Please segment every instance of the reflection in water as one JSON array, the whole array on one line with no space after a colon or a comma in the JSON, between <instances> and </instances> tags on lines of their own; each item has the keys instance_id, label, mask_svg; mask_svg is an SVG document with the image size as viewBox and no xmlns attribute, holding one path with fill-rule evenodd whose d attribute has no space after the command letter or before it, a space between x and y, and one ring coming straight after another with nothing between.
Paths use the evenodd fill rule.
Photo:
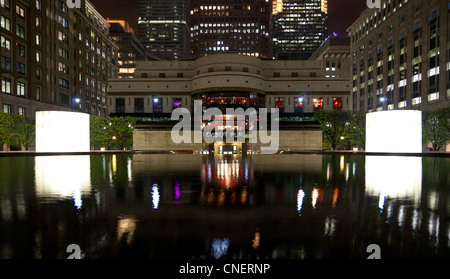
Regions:
<instances>
[{"instance_id":1,"label":"reflection in water","mask_svg":"<svg viewBox=\"0 0 450 279\"><path fill-rule=\"evenodd\" d=\"M252 246L255 250L256 249L260 246L260 234L259 232L255 232L254 239L252 241Z\"/></svg>"},{"instance_id":2,"label":"reflection in water","mask_svg":"<svg viewBox=\"0 0 450 279\"><path fill-rule=\"evenodd\" d=\"M117 220L117 241L120 242L124 239L128 245L131 245L133 238L135 233L137 220L132 216L120 215Z\"/></svg>"},{"instance_id":3,"label":"reflection in water","mask_svg":"<svg viewBox=\"0 0 450 279\"><path fill-rule=\"evenodd\" d=\"M366 191L369 195L379 197L379 208L383 210L386 198L411 199L415 205L418 205L420 201L422 184L422 158L418 157L376 156L366 156Z\"/></svg>"},{"instance_id":4,"label":"reflection in water","mask_svg":"<svg viewBox=\"0 0 450 279\"><path fill-rule=\"evenodd\" d=\"M230 242L230 239L226 238L221 239L219 238L215 238L212 242L211 252L213 257L216 259L218 259L223 256L226 255Z\"/></svg>"},{"instance_id":5,"label":"reflection in water","mask_svg":"<svg viewBox=\"0 0 450 279\"><path fill-rule=\"evenodd\" d=\"M159 185L155 184L152 187L152 199L153 209L158 209L159 204L160 200L160 196L158 186Z\"/></svg>"},{"instance_id":6,"label":"reflection in water","mask_svg":"<svg viewBox=\"0 0 450 279\"><path fill-rule=\"evenodd\" d=\"M90 156L90 160L84 161L78 155L61 160L58 155L48 162L37 157L0 159L0 258L68 258L65 249L69 243L80 243L87 258L151 258L155 259L226 258L246 259L265 258L368 258L365 249L372 242L381 246L383 258L450 258L450 197L448 187L448 158L425 158L404 160L391 157L379 158L351 155L342 157L329 155L283 155L253 156L246 159L237 156L217 158L199 155L131 154Z\"/></svg>"},{"instance_id":7,"label":"reflection in water","mask_svg":"<svg viewBox=\"0 0 450 279\"><path fill-rule=\"evenodd\" d=\"M332 216L330 216L326 218L324 223L325 227L324 230L324 236L326 237L333 238L335 233L336 227L336 223L337 223L336 219Z\"/></svg>"},{"instance_id":8,"label":"reflection in water","mask_svg":"<svg viewBox=\"0 0 450 279\"><path fill-rule=\"evenodd\" d=\"M322 190L318 188L318 186L316 183L315 186L313 190L311 195L312 201L312 208L316 209L316 205L322 201Z\"/></svg>"},{"instance_id":9,"label":"reflection in water","mask_svg":"<svg viewBox=\"0 0 450 279\"><path fill-rule=\"evenodd\" d=\"M199 195L199 200L200 204L206 204L209 206L217 205L221 207L227 204L239 204L244 205L248 203L251 199L248 187L249 185L249 180L252 176L251 164L248 160L244 159L239 156L221 157L211 157L207 156L203 158L203 162L201 175L202 179L202 190Z\"/></svg>"},{"instance_id":10,"label":"reflection in water","mask_svg":"<svg viewBox=\"0 0 450 279\"><path fill-rule=\"evenodd\" d=\"M76 207L81 209L82 203L82 199L81 198L83 193L89 193L91 188L90 156L86 155L81 155L79 156L39 156L35 158L35 173L36 193L37 197L58 199L63 198L73 198Z\"/></svg>"},{"instance_id":11,"label":"reflection in water","mask_svg":"<svg viewBox=\"0 0 450 279\"><path fill-rule=\"evenodd\" d=\"M174 190L174 195L175 201L174 203L178 205L180 204L179 201L180 197L181 199L180 186L179 181L176 181L175 187Z\"/></svg>"},{"instance_id":12,"label":"reflection in water","mask_svg":"<svg viewBox=\"0 0 450 279\"><path fill-rule=\"evenodd\" d=\"M303 200L305 196L305 193L301 187L298 191L297 198L297 211L298 211L300 215L301 213L302 206L303 204Z\"/></svg>"}]
</instances>

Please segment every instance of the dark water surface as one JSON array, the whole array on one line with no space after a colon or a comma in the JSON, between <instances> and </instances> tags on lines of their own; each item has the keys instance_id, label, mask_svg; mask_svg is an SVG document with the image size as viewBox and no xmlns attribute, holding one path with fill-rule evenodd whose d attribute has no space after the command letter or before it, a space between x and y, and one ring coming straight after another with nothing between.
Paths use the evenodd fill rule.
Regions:
<instances>
[{"instance_id":1,"label":"dark water surface","mask_svg":"<svg viewBox=\"0 0 450 279\"><path fill-rule=\"evenodd\" d=\"M320 155L260 155L247 158L235 157L210 158L199 155L124 155L24 157L0 157L0 258L68 258L66 249L69 244L77 244L82 248L84 258L197 259L235 259L368 258L367 245L376 244L381 248L381 258L450 258L450 158L435 158Z\"/></svg>"}]
</instances>

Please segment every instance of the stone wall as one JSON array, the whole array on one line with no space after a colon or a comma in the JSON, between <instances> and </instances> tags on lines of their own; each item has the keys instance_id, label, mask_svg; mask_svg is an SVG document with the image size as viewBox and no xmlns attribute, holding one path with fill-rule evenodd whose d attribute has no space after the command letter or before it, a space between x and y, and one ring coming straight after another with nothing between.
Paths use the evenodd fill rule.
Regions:
<instances>
[{"instance_id":1,"label":"stone wall","mask_svg":"<svg viewBox=\"0 0 450 279\"><path fill-rule=\"evenodd\" d=\"M196 143L191 143L175 144L171 138L171 130L155 130L137 129L134 131L133 144L133 149L139 151L200 151L202 148L202 144ZM283 130L279 131L279 146L278 151L285 151L289 150L293 151L298 150L322 150L322 131L319 129L305 129L301 130ZM261 146L268 146L271 144L262 144L260 142L251 145L253 152L259 153L261 149Z\"/></svg>"}]
</instances>

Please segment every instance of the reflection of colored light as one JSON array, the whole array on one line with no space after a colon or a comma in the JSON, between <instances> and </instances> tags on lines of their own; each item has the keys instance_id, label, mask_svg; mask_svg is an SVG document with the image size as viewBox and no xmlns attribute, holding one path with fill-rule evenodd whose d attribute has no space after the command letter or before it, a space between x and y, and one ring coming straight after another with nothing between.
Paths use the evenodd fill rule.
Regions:
<instances>
[{"instance_id":1,"label":"reflection of colored light","mask_svg":"<svg viewBox=\"0 0 450 279\"><path fill-rule=\"evenodd\" d=\"M297 210L300 214L302 207L303 201L304 199L305 193L302 188L298 191L297 198Z\"/></svg>"},{"instance_id":2,"label":"reflection of colored light","mask_svg":"<svg viewBox=\"0 0 450 279\"><path fill-rule=\"evenodd\" d=\"M158 189L158 185L156 184L155 183L152 187L152 197L153 209L158 209L160 198L159 190Z\"/></svg>"},{"instance_id":3,"label":"reflection of colored light","mask_svg":"<svg viewBox=\"0 0 450 279\"><path fill-rule=\"evenodd\" d=\"M175 187L175 198L176 200L180 198L181 197L180 190L179 182L177 180Z\"/></svg>"},{"instance_id":4,"label":"reflection of colored light","mask_svg":"<svg viewBox=\"0 0 450 279\"><path fill-rule=\"evenodd\" d=\"M256 249L260 246L260 233L258 232L256 232L253 240L252 241L253 244L252 245L253 248Z\"/></svg>"},{"instance_id":5,"label":"reflection of colored light","mask_svg":"<svg viewBox=\"0 0 450 279\"><path fill-rule=\"evenodd\" d=\"M334 209L336 205L339 197L339 189L337 188L335 188L333 192L332 208L333 207Z\"/></svg>"},{"instance_id":6,"label":"reflection of colored light","mask_svg":"<svg viewBox=\"0 0 450 279\"><path fill-rule=\"evenodd\" d=\"M218 259L227 253L230 241L228 238L221 239L215 238L212 242L212 247L211 252L214 257L214 258Z\"/></svg>"},{"instance_id":7,"label":"reflection of colored light","mask_svg":"<svg viewBox=\"0 0 450 279\"><path fill-rule=\"evenodd\" d=\"M245 204L245 203L247 200L248 194L247 189L245 186L243 190L242 189L241 198L241 203L244 204Z\"/></svg>"},{"instance_id":8,"label":"reflection of colored light","mask_svg":"<svg viewBox=\"0 0 450 279\"><path fill-rule=\"evenodd\" d=\"M316 206L317 201L319 194L318 190L315 188L314 187L312 194L312 207L315 208Z\"/></svg>"},{"instance_id":9,"label":"reflection of colored light","mask_svg":"<svg viewBox=\"0 0 450 279\"><path fill-rule=\"evenodd\" d=\"M112 159L112 168L114 175L117 171L117 158L115 154L113 154Z\"/></svg>"},{"instance_id":10,"label":"reflection of colored light","mask_svg":"<svg viewBox=\"0 0 450 279\"><path fill-rule=\"evenodd\" d=\"M174 188L175 194L175 201L176 199L175 203L178 205L179 204L177 200L181 198L180 190L180 186L178 180L175 185L175 190Z\"/></svg>"}]
</instances>

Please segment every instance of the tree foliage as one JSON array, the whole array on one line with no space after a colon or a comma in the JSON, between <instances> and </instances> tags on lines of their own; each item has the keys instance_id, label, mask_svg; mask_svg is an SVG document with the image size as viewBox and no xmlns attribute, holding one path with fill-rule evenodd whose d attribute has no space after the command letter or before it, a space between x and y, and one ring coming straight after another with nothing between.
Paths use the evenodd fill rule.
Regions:
<instances>
[{"instance_id":1,"label":"tree foliage","mask_svg":"<svg viewBox=\"0 0 450 279\"><path fill-rule=\"evenodd\" d=\"M127 116L123 117L100 117L92 116L90 123L90 135L91 145L95 148L105 147L107 149L115 148L120 150L131 147L133 143L133 128L137 121L137 118Z\"/></svg>"},{"instance_id":2,"label":"tree foliage","mask_svg":"<svg viewBox=\"0 0 450 279\"><path fill-rule=\"evenodd\" d=\"M442 146L446 145L450 140L450 108L443 108L436 110L424 110L422 113L423 136L423 140L424 144L431 142L434 151L440 150Z\"/></svg>"},{"instance_id":3,"label":"tree foliage","mask_svg":"<svg viewBox=\"0 0 450 279\"><path fill-rule=\"evenodd\" d=\"M25 116L10 114L5 113L0 111L0 145L6 144L17 147L23 145L27 151L34 144L35 140L35 117L29 116Z\"/></svg>"},{"instance_id":4,"label":"tree foliage","mask_svg":"<svg viewBox=\"0 0 450 279\"><path fill-rule=\"evenodd\" d=\"M365 149L366 133L366 112L362 111L357 111L351 113L350 125L348 126L347 135L352 146L357 147L364 149Z\"/></svg>"},{"instance_id":5,"label":"tree foliage","mask_svg":"<svg viewBox=\"0 0 450 279\"><path fill-rule=\"evenodd\" d=\"M344 146L346 147L353 146L365 149L366 119L366 113L361 111L353 112L338 110L322 110L315 112L314 117L321 125L323 138L323 142L334 150L339 146Z\"/></svg>"},{"instance_id":6,"label":"tree foliage","mask_svg":"<svg viewBox=\"0 0 450 279\"><path fill-rule=\"evenodd\" d=\"M350 112L345 111L341 110L324 110L322 109L314 113L314 118L318 120L321 125L323 138L324 143L331 145L332 150L336 150L338 145L345 145L350 141L347 137L348 133L348 128L350 124L351 116Z\"/></svg>"}]
</instances>

